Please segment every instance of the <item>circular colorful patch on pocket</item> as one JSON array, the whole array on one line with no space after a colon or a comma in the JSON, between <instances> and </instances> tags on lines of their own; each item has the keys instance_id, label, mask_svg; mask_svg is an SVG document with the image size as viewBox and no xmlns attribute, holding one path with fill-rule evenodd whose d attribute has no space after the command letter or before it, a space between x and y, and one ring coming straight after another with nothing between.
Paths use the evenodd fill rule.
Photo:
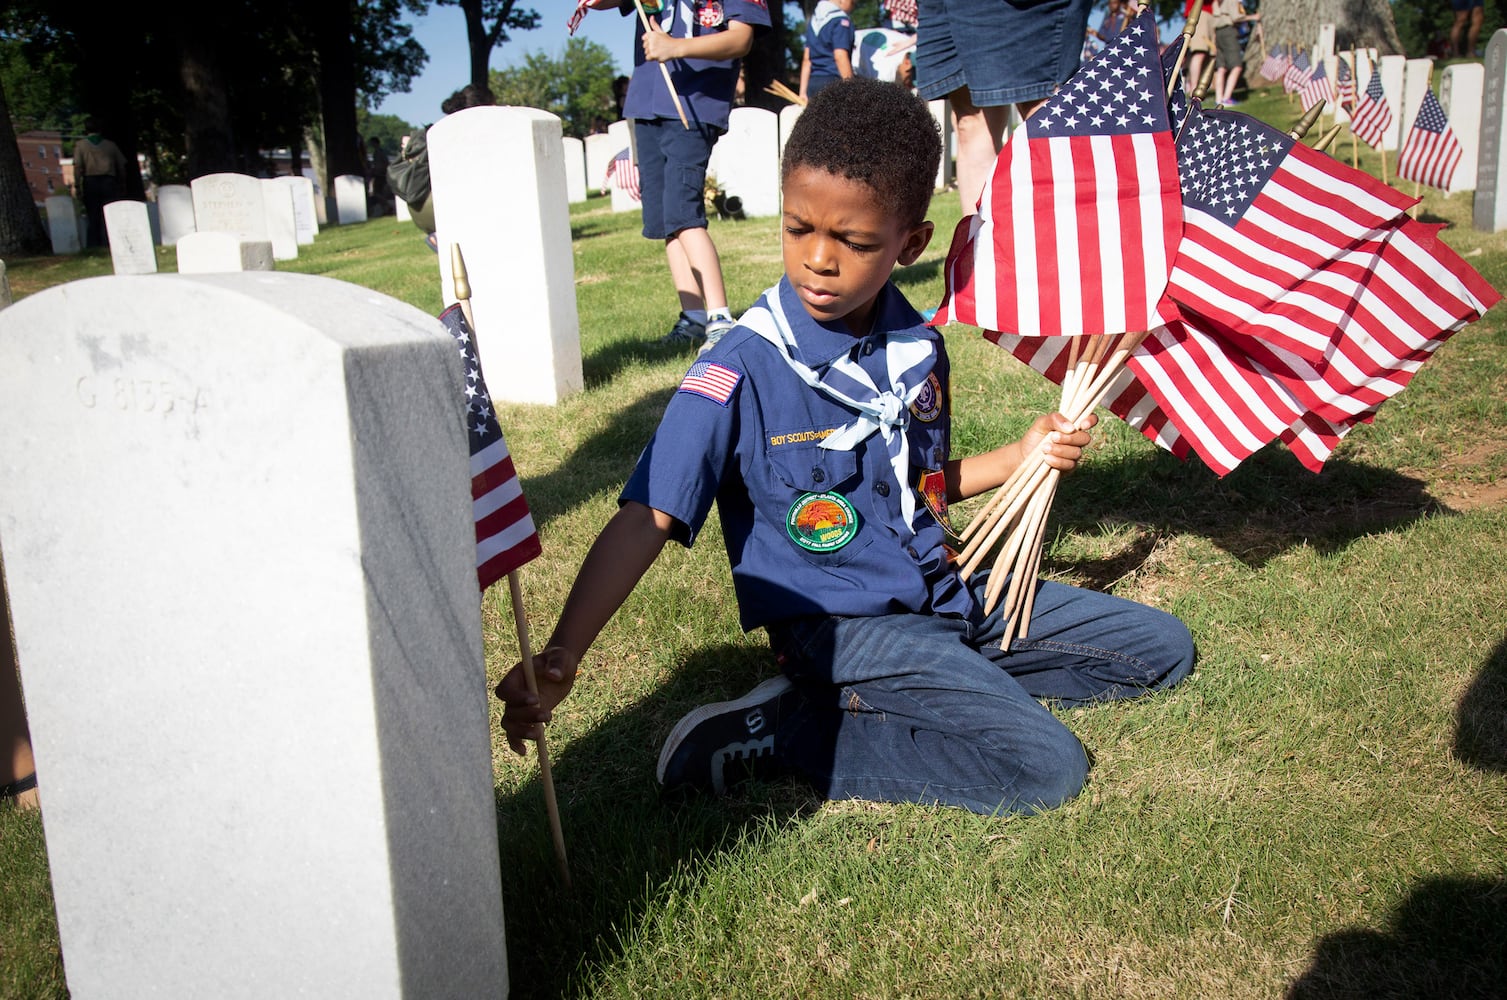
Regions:
<instances>
[{"instance_id":1,"label":"circular colorful patch on pocket","mask_svg":"<svg viewBox=\"0 0 1507 1000\"><path fill-rule=\"evenodd\" d=\"M839 493L805 493L793 503L787 513L787 531L792 540L801 547L811 552L831 552L841 548L853 540L858 530L858 520L856 512L848 500Z\"/></svg>"}]
</instances>

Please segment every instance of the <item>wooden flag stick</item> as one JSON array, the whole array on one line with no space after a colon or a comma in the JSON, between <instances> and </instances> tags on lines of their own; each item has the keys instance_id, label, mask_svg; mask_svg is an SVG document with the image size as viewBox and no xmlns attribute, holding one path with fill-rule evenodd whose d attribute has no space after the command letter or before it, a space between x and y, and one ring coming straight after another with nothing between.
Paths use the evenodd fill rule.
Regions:
<instances>
[{"instance_id":1,"label":"wooden flag stick","mask_svg":"<svg viewBox=\"0 0 1507 1000\"><path fill-rule=\"evenodd\" d=\"M567 887L571 887L571 878L552 775L546 738L542 724L539 728L536 743L547 815L557 861L563 881ZM524 677L530 693L537 697L538 689L528 631L519 571L515 569L507 573ZM461 247L457 244L452 244L452 283L456 298L474 337L476 330L470 299L471 290Z\"/></svg>"},{"instance_id":2,"label":"wooden flag stick","mask_svg":"<svg viewBox=\"0 0 1507 1000\"><path fill-rule=\"evenodd\" d=\"M690 126L674 84L668 66L663 62L659 63L663 79L674 106L684 128L689 130ZM660 29L650 21L641 0L634 0L638 15L646 32L652 32Z\"/></svg>"},{"instance_id":3,"label":"wooden flag stick","mask_svg":"<svg viewBox=\"0 0 1507 1000\"><path fill-rule=\"evenodd\" d=\"M1358 106L1359 86L1359 67L1357 50L1352 47L1351 56L1352 87L1357 99L1353 101L1349 112L1351 125L1352 168L1358 170L1358 140L1353 131L1354 114Z\"/></svg>"}]
</instances>

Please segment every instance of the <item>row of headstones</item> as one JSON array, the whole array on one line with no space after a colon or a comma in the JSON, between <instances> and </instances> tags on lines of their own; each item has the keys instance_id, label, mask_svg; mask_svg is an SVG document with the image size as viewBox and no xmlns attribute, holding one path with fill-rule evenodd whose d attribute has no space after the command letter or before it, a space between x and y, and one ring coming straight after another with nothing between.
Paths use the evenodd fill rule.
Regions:
<instances>
[{"instance_id":1,"label":"row of headstones","mask_svg":"<svg viewBox=\"0 0 1507 1000\"><path fill-rule=\"evenodd\" d=\"M753 107L732 108L728 130L715 144L707 172L722 194L739 197L745 217L771 216L780 214L780 161L791 130L802 109L792 103L777 113ZM624 187L607 183L608 166L625 149L633 150L634 141L629 121L618 121L609 126L608 132L593 134L583 140L567 137L563 140L570 203L585 202L590 188L610 188L613 212L638 210L640 202ZM942 133L948 153L940 162L935 186L940 190L952 182L955 141L946 101L930 101L931 111Z\"/></svg>"},{"instance_id":2,"label":"row of headstones","mask_svg":"<svg viewBox=\"0 0 1507 1000\"><path fill-rule=\"evenodd\" d=\"M235 173L218 173L197 178L188 185L161 185L155 202L120 201L105 205L104 214L114 270L119 274L156 273L155 245L177 247L179 271L191 273L270 269L272 261L297 259L299 245L312 245L321 224L332 218L344 224L366 220L366 189L364 177L343 174L335 179L333 199L318 199L314 182L308 175L261 178ZM80 249L85 221L67 194L48 198L46 207L54 253L76 253Z\"/></svg>"},{"instance_id":3,"label":"row of headstones","mask_svg":"<svg viewBox=\"0 0 1507 1000\"><path fill-rule=\"evenodd\" d=\"M1488 44L1484 63L1462 62L1449 65L1443 70L1438 98L1461 149L1461 158L1447 193L1475 191L1474 227L1492 233L1507 227L1507 171L1501 168L1507 149L1507 108L1503 99L1507 84L1507 29L1496 31ZM1363 93L1377 68L1392 120L1382 139L1381 150L1391 152L1401 149L1432 81L1435 60L1428 58L1411 59L1398 55L1378 56L1375 48L1354 51L1356 95ZM1338 54L1335 50L1335 26L1323 24L1312 54L1315 62L1322 61L1329 80L1338 80ZM1333 103L1330 108L1337 123L1347 123L1350 115Z\"/></svg>"}]
</instances>

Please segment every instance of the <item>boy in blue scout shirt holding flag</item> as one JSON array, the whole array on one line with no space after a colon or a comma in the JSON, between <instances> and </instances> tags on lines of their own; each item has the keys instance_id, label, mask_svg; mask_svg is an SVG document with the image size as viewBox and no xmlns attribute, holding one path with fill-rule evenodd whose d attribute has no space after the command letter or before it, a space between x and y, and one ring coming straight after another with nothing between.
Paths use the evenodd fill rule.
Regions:
<instances>
[{"instance_id":1,"label":"boy in blue scout shirt holding flag","mask_svg":"<svg viewBox=\"0 0 1507 1000\"><path fill-rule=\"evenodd\" d=\"M782 673L737 700L697 708L678 723L663 747L657 774L665 788L719 792L747 776L801 776L826 798L947 804L987 814L1049 809L1076 795L1086 780L1088 757L1077 739L1037 698L1069 705L1140 695L1174 685L1191 670L1195 650L1186 626L1169 614L1122 599L1049 582L1039 584L1029 636L1001 651L1002 616L982 611L985 574L961 580L946 545L946 504L998 487L1031 449L1040 449L1051 467L1071 471L1089 440L1093 416L1072 427L1059 413L1038 418L1019 441L967 459L950 457L949 365L944 345L888 279L894 266L915 263L933 235L927 212L939 154L939 135L925 104L896 85L858 79L824 90L797 120L782 164L784 278L686 375L621 495L621 506L587 556L548 647L535 658L542 696L530 697L517 666L498 685L509 743L516 751L570 689L578 661L669 539L690 546L716 500L744 629L766 628Z\"/></svg>"},{"instance_id":2,"label":"boy in blue scout shirt holding flag","mask_svg":"<svg viewBox=\"0 0 1507 1000\"><path fill-rule=\"evenodd\" d=\"M663 342L712 345L734 325L723 281L719 255L706 227L705 178L712 147L726 130L739 74L739 61L750 51L756 32L770 27L766 0L644 0L650 28L636 22L635 64L622 114L633 123L640 178L643 237L664 241L670 270L680 303L681 314ZM592 9L619 8L625 16L636 14L634 0L586 0ZM666 66L687 120L683 122L659 64Z\"/></svg>"}]
</instances>

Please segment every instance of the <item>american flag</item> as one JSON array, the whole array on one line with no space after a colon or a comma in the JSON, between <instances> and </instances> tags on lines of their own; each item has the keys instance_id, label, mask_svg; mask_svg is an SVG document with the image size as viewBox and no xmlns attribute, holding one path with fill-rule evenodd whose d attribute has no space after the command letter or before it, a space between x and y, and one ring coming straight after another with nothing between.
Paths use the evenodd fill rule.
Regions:
<instances>
[{"instance_id":1,"label":"american flag","mask_svg":"<svg viewBox=\"0 0 1507 1000\"><path fill-rule=\"evenodd\" d=\"M1348 62L1343 56L1337 58L1337 82L1335 96L1336 102L1343 108L1348 108L1354 106L1356 99L1356 92L1355 77Z\"/></svg>"},{"instance_id":2,"label":"american flag","mask_svg":"<svg viewBox=\"0 0 1507 1000\"><path fill-rule=\"evenodd\" d=\"M1246 115L1229 111L1204 111L1195 106L1176 147L1182 186L1184 230L1167 292L1193 326L1227 332L1318 361L1328 348L1330 335L1362 276L1367 258L1358 249L1405 212L1414 202L1394 189Z\"/></svg>"},{"instance_id":3,"label":"american flag","mask_svg":"<svg viewBox=\"0 0 1507 1000\"><path fill-rule=\"evenodd\" d=\"M1291 63L1286 45L1278 45L1269 51L1262 64L1259 71L1262 76L1271 81L1280 81Z\"/></svg>"},{"instance_id":4,"label":"american flag","mask_svg":"<svg viewBox=\"0 0 1507 1000\"><path fill-rule=\"evenodd\" d=\"M883 6L895 27L908 27L915 28L919 22L918 5L917 0L884 0Z\"/></svg>"},{"instance_id":5,"label":"american flag","mask_svg":"<svg viewBox=\"0 0 1507 1000\"><path fill-rule=\"evenodd\" d=\"M474 337L459 303L446 309L438 318L455 340L465 367L464 389L472 484L473 510L477 547L476 562L479 587L482 591L540 554L541 544L484 381Z\"/></svg>"},{"instance_id":6,"label":"american flag","mask_svg":"<svg viewBox=\"0 0 1507 1000\"><path fill-rule=\"evenodd\" d=\"M1002 151L982 195L978 213L959 223L945 268L947 290L934 322L962 321L988 330L1037 336L1089 334L1145 329L1154 319L1181 226L1173 143L1150 10L1140 15L1013 134Z\"/></svg>"},{"instance_id":7,"label":"american flag","mask_svg":"<svg viewBox=\"0 0 1507 1000\"><path fill-rule=\"evenodd\" d=\"M1355 135L1375 148L1379 148L1386 133L1391 129L1393 121L1380 78L1380 67L1373 67L1370 80L1354 111L1351 126Z\"/></svg>"},{"instance_id":8,"label":"american flag","mask_svg":"<svg viewBox=\"0 0 1507 1000\"><path fill-rule=\"evenodd\" d=\"M1461 146L1455 137L1440 103L1430 87L1426 92L1415 121L1408 134L1399 159L1398 173L1400 177L1441 189L1448 189L1462 154Z\"/></svg>"},{"instance_id":9,"label":"american flag","mask_svg":"<svg viewBox=\"0 0 1507 1000\"><path fill-rule=\"evenodd\" d=\"M1313 105L1330 102L1335 99L1334 89L1322 62L1315 66L1312 73L1303 84L1299 93L1300 103L1304 111L1309 110Z\"/></svg>"},{"instance_id":10,"label":"american flag","mask_svg":"<svg viewBox=\"0 0 1507 1000\"><path fill-rule=\"evenodd\" d=\"M1335 327L1331 347L1314 363L1278 350L1258 356L1214 327L1192 318L1171 320L1155 329L1112 384L1104 405L1157 444L1182 458L1193 450L1221 476L1272 440L1282 439L1305 466L1317 472L1342 437L1357 424L1369 422L1383 403L1402 390L1438 346L1500 299L1498 293L1437 238L1437 229L1403 217L1357 249L1369 261L1363 279ZM1069 339L998 337L999 344L1058 383L1066 370Z\"/></svg>"},{"instance_id":11,"label":"american flag","mask_svg":"<svg viewBox=\"0 0 1507 1000\"><path fill-rule=\"evenodd\" d=\"M604 180L604 192L610 186L625 191L634 201L641 201L640 176L637 164L632 161L630 148L625 148L609 162Z\"/></svg>"},{"instance_id":12,"label":"american flag","mask_svg":"<svg viewBox=\"0 0 1507 1000\"><path fill-rule=\"evenodd\" d=\"M569 17L567 22L568 34L573 35L581 22L588 12L588 6L589 0L577 0L577 4Z\"/></svg>"},{"instance_id":13,"label":"american flag","mask_svg":"<svg viewBox=\"0 0 1507 1000\"><path fill-rule=\"evenodd\" d=\"M740 372L724 364L708 361L698 361L689 368L677 390L700 395L726 406L742 377Z\"/></svg>"},{"instance_id":14,"label":"american flag","mask_svg":"<svg viewBox=\"0 0 1507 1000\"><path fill-rule=\"evenodd\" d=\"M1301 88L1307 81L1312 72L1311 66L1307 53L1300 50L1292 60L1283 76L1283 82L1284 92L1289 94Z\"/></svg>"}]
</instances>

